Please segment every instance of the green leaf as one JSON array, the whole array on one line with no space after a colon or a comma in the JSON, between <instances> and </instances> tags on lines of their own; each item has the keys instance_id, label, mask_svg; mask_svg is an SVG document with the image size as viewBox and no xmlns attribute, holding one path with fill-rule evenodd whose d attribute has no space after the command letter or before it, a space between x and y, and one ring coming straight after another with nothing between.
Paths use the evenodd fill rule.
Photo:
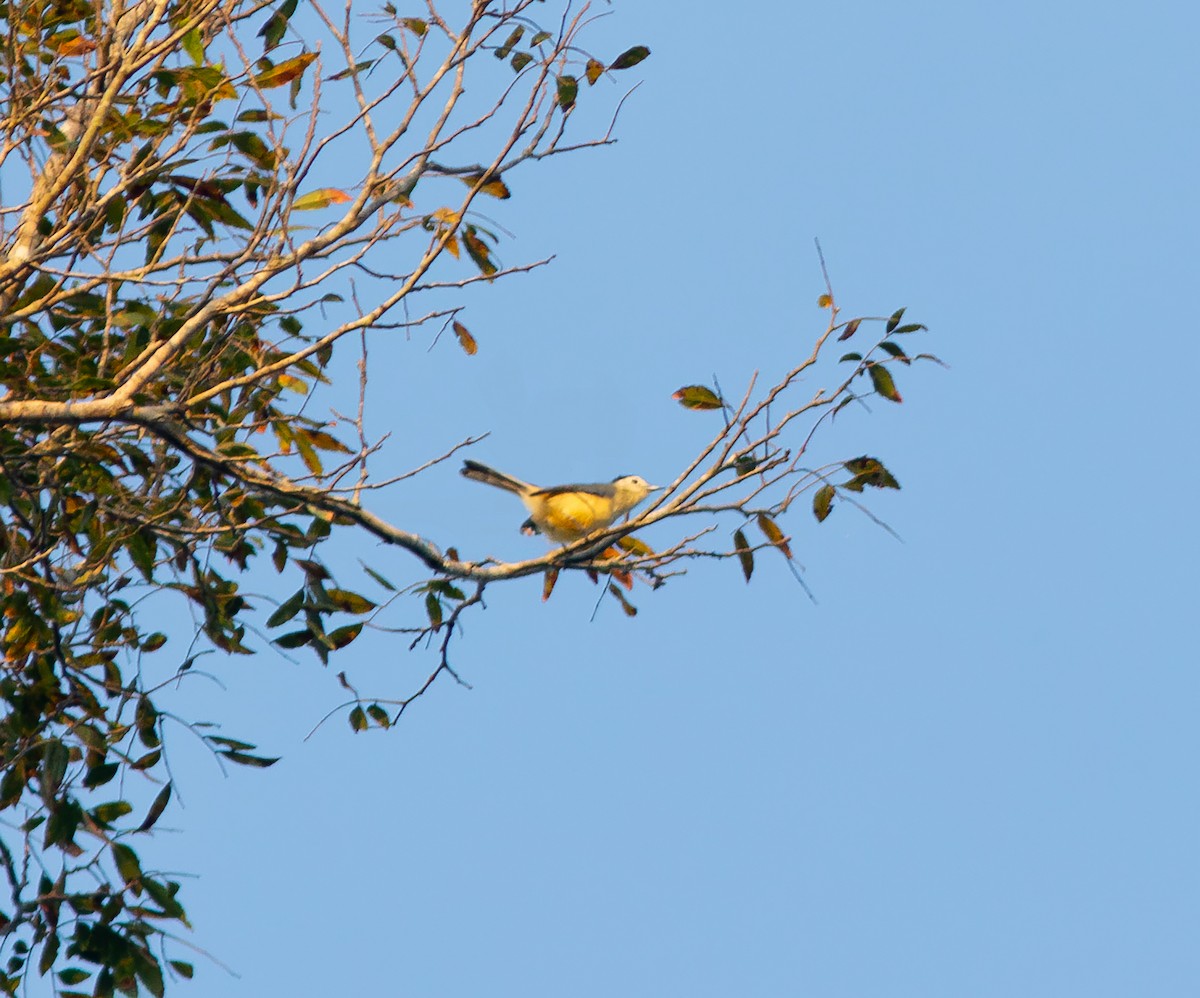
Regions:
<instances>
[{"instance_id":1,"label":"green leaf","mask_svg":"<svg viewBox=\"0 0 1200 998\"><path fill-rule=\"evenodd\" d=\"M139 959L135 960L136 973L138 978L154 998L163 998L165 992L161 966L155 958L146 953L142 952Z\"/></svg>"},{"instance_id":2,"label":"green leaf","mask_svg":"<svg viewBox=\"0 0 1200 998\"><path fill-rule=\"evenodd\" d=\"M389 591L395 591L396 587L380 574L375 571L365 564L360 562L365 572L380 585Z\"/></svg>"},{"instance_id":3,"label":"green leaf","mask_svg":"<svg viewBox=\"0 0 1200 998\"><path fill-rule=\"evenodd\" d=\"M284 36L289 20L297 8L297 0L286 0L275 11L257 34L264 39L264 53L268 52L277 46Z\"/></svg>"},{"instance_id":4,"label":"green leaf","mask_svg":"<svg viewBox=\"0 0 1200 998\"><path fill-rule=\"evenodd\" d=\"M690 385L680 388L671 396L686 408L694 410L709 410L723 408L724 404L720 397L704 385Z\"/></svg>"},{"instance_id":5,"label":"green leaf","mask_svg":"<svg viewBox=\"0 0 1200 998\"><path fill-rule=\"evenodd\" d=\"M557 103L564 112L568 111L574 106L578 91L578 82L575 76L569 75L561 75L556 78L556 97Z\"/></svg>"},{"instance_id":6,"label":"green leaf","mask_svg":"<svg viewBox=\"0 0 1200 998\"><path fill-rule=\"evenodd\" d=\"M845 462L843 466L855 476L850 482L843 483L841 487L857 492L862 492L865 486L880 488L900 489L899 483L880 461L874 458L864 456Z\"/></svg>"},{"instance_id":7,"label":"green leaf","mask_svg":"<svg viewBox=\"0 0 1200 998\"><path fill-rule=\"evenodd\" d=\"M551 33L547 31L539 31L531 38L530 43L533 47L539 45L548 40L552 37Z\"/></svg>"},{"instance_id":8,"label":"green leaf","mask_svg":"<svg viewBox=\"0 0 1200 998\"><path fill-rule=\"evenodd\" d=\"M358 614L365 614L376 608L377 604L359 594L350 591L339 589L329 589L326 593L327 598L337 609L347 612Z\"/></svg>"},{"instance_id":9,"label":"green leaf","mask_svg":"<svg viewBox=\"0 0 1200 998\"><path fill-rule=\"evenodd\" d=\"M194 968L192 964L184 961L174 960L170 960L169 964L180 976L186 979L191 979L194 974Z\"/></svg>"},{"instance_id":10,"label":"green leaf","mask_svg":"<svg viewBox=\"0 0 1200 998\"><path fill-rule=\"evenodd\" d=\"M334 650L339 650L349 644L356 638L363 628L363 622L358 622L337 628L328 635L329 642Z\"/></svg>"},{"instance_id":11,"label":"green leaf","mask_svg":"<svg viewBox=\"0 0 1200 998\"><path fill-rule=\"evenodd\" d=\"M897 403L902 402L902 398L895 385L892 375L883 364L871 363L868 368L872 383L877 393L887 399Z\"/></svg>"},{"instance_id":12,"label":"green leaf","mask_svg":"<svg viewBox=\"0 0 1200 998\"><path fill-rule=\"evenodd\" d=\"M610 65L608 69L617 70L624 70L637 65L650 55L650 50L645 46L639 45L630 48L617 57Z\"/></svg>"},{"instance_id":13,"label":"green leaf","mask_svg":"<svg viewBox=\"0 0 1200 998\"><path fill-rule=\"evenodd\" d=\"M524 27L518 25L510 34L502 45L495 50L494 54L496 58L502 60L507 58L512 50L520 41L524 34Z\"/></svg>"},{"instance_id":14,"label":"green leaf","mask_svg":"<svg viewBox=\"0 0 1200 998\"><path fill-rule=\"evenodd\" d=\"M907 324L898 327L890 331L892 335L908 334L928 329L924 324Z\"/></svg>"},{"instance_id":15,"label":"green leaf","mask_svg":"<svg viewBox=\"0 0 1200 998\"><path fill-rule=\"evenodd\" d=\"M372 704L366 708L367 713L372 720L381 727L386 728L390 726L390 718L388 712L378 704Z\"/></svg>"},{"instance_id":16,"label":"green leaf","mask_svg":"<svg viewBox=\"0 0 1200 998\"><path fill-rule=\"evenodd\" d=\"M109 825L133 810L132 805L125 801L116 801L102 804L93 809L91 813L94 820L104 825Z\"/></svg>"},{"instance_id":17,"label":"green leaf","mask_svg":"<svg viewBox=\"0 0 1200 998\"><path fill-rule=\"evenodd\" d=\"M351 711L348 717L348 721L353 731L357 732L366 730L369 725L365 712L361 706L355 706Z\"/></svg>"},{"instance_id":18,"label":"green leaf","mask_svg":"<svg viewBox=\"0 0 1200 998\"><path fill-rule=\"evenodd\" d=\"M262 757L231 749L219 751L219 754L238 764L258 768L267 768L279 761L279 757Z\"/></svg>"},{"instance_id":19,"label":"green leaf","mask_svg":"<svg viewBox=\"0 0 1200 998\"><path fill-rule=\"evenodd\" d=\"M518 52L513 54L510 64L513 70L518 73L533 61L533 56L526 52Z\"/></svg>"},{"instance_id":20,"label":"green leaf","mask_svg":"<svg viewBox=\"0 0 1200 998\"><path fill-rule=\"evenodd\" d=\"M52 931L43 942L38 967L39 976L45 976L53 966L58 956L60 941L58 935Z\"/></svg>"},{"instance_id":21,"label":"green leaf","mask_svg":"<svg viewBox=\"0 0 1200 998\"><path fill-rule=\"evenodd\" d=\"M886 333L890 334L896 330L906 309L902 307L892 314L892 316L888 319L886 327Z\"/></svg>"},{"instance_id":22,"label":"green leaf","mask_svg":"<svg viewBox=\"0 0 1200 998\"><path fill-rule=\"evenodd\" d=\"M750 581L754 568L753 552L742 530L738 528L733 535L734 546L746 581Z\"/></svg>"},{"instance_id":23,"label":"green leaf","mask_svg":"<svg viewBox=\"0 0 1200 998\"><path fill-rule=\"evenodd\" d=\"M61 983L69 986L83 982L91 976L91 973L78 968L67 968L57 974Z\"/></svg>"},{"instance_id":24,"label":"green leaf","mask_svg":"<svg viewBox=\"0 0 1200 998\"><path fill-rule=\"evenodd\" d=\"M911 363L911 361L899 345L889 340L884 340L878 344L880 348L903 363L907 365Z\"/></svg>"},{"instance_id":25,"label":"green leaf","mask_svg":"<svg viewBox=\"0 0 1200 998\"><path fill-rule=\"evenodd\" d=\"M145 832L152 828L162 814L170 799L172 791L172 783L167 783L158 794L150 807L146 817L138 828L137 832Z\"/></svg>"},{"instance_id":26,"label":"green leaf","mask_svg":"<svg viewBox=\"0 0 1200 998\"><path fill-rule=\"evenodd\" d=\"M48 801L52 800L59 790L66 771L69 760L69 750L66 745L59 740L55 739L50 741L44 746L43 751L41 770L41 781L43 798Z\"/></svg>"},{"instance_id":27,"label":"green leaf","mask_svg":"<svg viewBox=\"0 0 1200 998\"><path fill-rule=\"evenodd\" d=\"M181 44L185 52L197 66L203 65L205 61L203 38L199 27L195 26L183 36Z\"/></svg>"},{"instance_id":28,"label":"green leaf","mask_svg":"<svg viewBox=\"0 0 1200 998\"><path fill-rule=\"evenodd\" d=\"M122 843L114 843L111 848L113 859L118 873L125 884L136 884L142 880L143 875L137 855L132 848Z\"/></svg>"},{"instance_id":29,"label":"green leaf","mask_svg":"<svg viewBox=\"0 0 1200 998\"><path fill-rule=\"evenodd\" d=\"M186 922L184 910L175 897L180 885L172 880L165 885L150 878L143 878L142 885L146 892L159 906L168 917L182 919Z\"/></svg>"},{"instance_id":30,"label":"green leaf","mask_svg":"<svg viewBox=\"0 0 1200 998\"><path fill-rule=\"evenodd\" d=\"M93 789L103 785L110 781L116 776L120 765L116 763L102 763L90 768L85 775L82 782L84 787Z\"/></svg>"},{"instance_id":31,"label":"green leaf","mask_svg":"<svg viewBox=\"0 0 1200 998\"><path fill-rule=\"evenodd\" d=\"M297 591L276 609L266 622L266 626L270 628L276 627L286 622L294 617L304 605L305 597L305 591L302 589Z\"/></svg>"},{"instance_id":32,"label":"green leaf","mask_svg":"<svg viewBox=\"0 0 1200 998\"><path fill-rule=\"evenodd\" d=\"M443 621L443 613L441 603L437 596L431 592L426 595L425 604L427 614L434 630L437 630L441 625Z\"/></svg>"},{"instance_id":33,"label":"green leaf","mask_svg":"<svg viewBox=\"0 0 1200 998\"><path fill-rule=\"evenodd\" d=\"M862 354L855 352L849 352L839 358L839 363L849 361L853 361L857 362L862 360Z\"/></svg>"},{"instance_id":34,"label":"green leaf","mask_svg":"<svg viewBox=\"0 0 1200 998\"><path fill-rule=\"evenodd\" d=\"M427 33L428 25L426 21L422 19L414 17L407 17L402 19L401 24L416 35L422 37Z\"/></svg>"},{"instance_id":35,"label":"green leaf","mask_svg":"<svg viewBox=\"0 0 1200 998\"><path fill-rule=\"evenodd\" d=\"M818 522L823 522L831 512L836 490L833 485L825 484L820 487L814 495L813 504L813 511Z\"/></svg>"}]
</instances>

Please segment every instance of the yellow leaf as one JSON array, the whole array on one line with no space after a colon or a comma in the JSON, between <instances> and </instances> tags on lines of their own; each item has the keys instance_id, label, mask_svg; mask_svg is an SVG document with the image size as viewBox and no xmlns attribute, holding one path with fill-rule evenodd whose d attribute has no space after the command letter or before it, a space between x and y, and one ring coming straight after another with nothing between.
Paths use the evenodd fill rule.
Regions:
<instances>
[{"instance_id":1,"label":"yellow leaf","mask_svg":"<svg viewBox=\"0 0 1200 998\"><path fill-rule=\"evenodd\" d=\"M319 475L323 469L319 458L313 445L307 437L307 431L297 430L294 435L294 440L303 462L311 473Z\"/></svg>"},{"instance_id":2,"label":"yellow leaf","mask_svg":"<svg viewBox=\"0 0 1200 998\"><path fill-rule=\"evenodd\" d=\"M817 303L819 308L828 308L832 306L833 302L832 296L828 294L822 294L818 299Z\"/></svg>"},{"instance_id":3,"label":"yellow leaf","mask_svg":"<svg viewBox=\"0 0 1200 998\"><path fill-rule=\"evenodd\" d=\"M51 40L51 44L60 55L67 56L81 55L94 50L97 44L94 40L74 34L70 37L63 37L59 36Z\"/></svg>"},{"instance_id":4,"label":"yellow leaf","mask_svg":"<svg viewBox=\"0 0 1200 998\"><path fill-rule=\"evenodd\" d=\"M306 68L317 58L317 54L313 52L305 52L269 69L254 78L255 85L261 88L271 88L290 83L301 76Z\"/></svg>"},{"instance_id":5,"label":"yellow leaf","mask_svg":"<svg viewBox=\"0 0 1200 998\"><path fill-rule=\"evenodd\" d=\"M604 64L593 58L587 62L585 74L589 85L594 85L603 73L605 69Z\"/></svg>"},{"instance_id":6,"label":"yellow leaf","mask_svg":"<svg viewBox=\"0 0 1200 998\"><path fill-rule=\"evenodd\" d=\"M460 259L460 251L457 236L452 235L446 240L445 247L455 259Z\"/></svg>"},{"instance_id":7,"label":"yellow leaf","mask_svg":"<svg viewBox=\"0 0 1200 998\"><path fill-rule=\"evenodd\" d=\"M352 453L351 449L330 434L320 430L310 430L305 433L314 447L322 450L346 453Z\"/></svg>"},{"instance_id":8,"label":"yellow leaf","mask_svg":"<svg viewBox=\"0 0 1200 998\"><path fill-rule=\"evenodd\" d=\"M453 330L463 350L469 356L474 356L477 352L477 344L475 339L465 326L457 321L453 321Z\"/></svg>"},{"instance_id":9,"label":"yellow leaf","mask_svg":"<svg viewBox=\"0 0 1200 998\"><path fill-rule=\"evenodd\" d=\"M500 175L489 175L490 179L486 180L480 188L480 192L499 199L507 199L512 195ZM461 176L460 179L469 186L473 187L485 177L485 173L477 172L472 174Z\"/></svg>"},{"instance_id":10,"label":"yellow leaf","mask_svg":"<svg viewBox=\"0 0 1200 998\"><path fill-rule=\"evenodd\" d=\"M792 555L784 534L775 521L765 514L760 512L757 517L758 525L770 543L775 546L790 560Z\"/></svg>"},{"instance_id":11,"label":"yellow leaf","mask_svg":"<svg viewBox=\"0 0 1200 998\"><path fill-rule=\"evenodd\" d=\"M351 200L350 196L343 191L335 188L323 188L305 193L293 202L293 210L312 210L327 207L332 204L346 203Z\"/></svg>"},{"instance_id":12,"label":"yellow leaf","mask_svg":"<svg viewBox=\"0 0 1200 998\"><path fill-rule=\"evenodd\" d=\"M621 548L625 551L640 557L646 557L653 556L654 552L652 548L647 544L639 539L631 535L628 535L616 541L617 546Z\"/></svg>"},{"instance_id":13,"label":"yellow leaf","mask_svg":"<svg viewBox=\"0 0 1200 998\"><path fill-rule=\"evenodd\" d=\"M443 207L434 211L430 217L437 221L441 222L447 226L453 228L459 223L461 216L447 207Z\"/></svg>"},{"instance_id":14,"label":"yellow leaf","mask_svg":"<svg viewBox=\"0 0 1200 998\"><path fill-rule=\"evenodd\" d=\"M302 395L308 393L308 384L301 379L287 374L280 374L277 379L279 384L283 387Z\"/></svg>"}]
</instances>

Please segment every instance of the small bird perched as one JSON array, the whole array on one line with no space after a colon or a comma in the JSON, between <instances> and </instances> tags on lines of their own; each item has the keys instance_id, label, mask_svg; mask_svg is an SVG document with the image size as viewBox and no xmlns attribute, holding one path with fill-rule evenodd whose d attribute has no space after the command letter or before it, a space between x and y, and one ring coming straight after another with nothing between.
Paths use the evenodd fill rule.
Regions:
<instances>
[{"instance_id":1,"label":"small bird perched","mask_svg":"<svg viewBox=\"0 0 1200 998\"><path fill-rule=\"evenodd\" d=\"M567 484L543 488L524 482L474 461L466 460L460 473L465 477L515 493L523 502L535 527L550 539L565 544L607 527L661 487L651 485L637 475L619 477L608 483Z\"/></svg>"}]
</instances>

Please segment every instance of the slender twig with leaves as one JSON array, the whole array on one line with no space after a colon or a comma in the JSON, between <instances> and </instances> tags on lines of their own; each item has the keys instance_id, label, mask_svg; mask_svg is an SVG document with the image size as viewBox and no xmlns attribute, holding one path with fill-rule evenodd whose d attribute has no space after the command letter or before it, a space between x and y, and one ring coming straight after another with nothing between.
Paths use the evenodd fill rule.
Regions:
<instances>
[{"instance_id":1,"label":"slender twig with leaves","mask_svg":"<svg viewBox=\"0 0 1200 998\"><path fill-rule=\"evenodd\" d=\"M170 805L173 785L164 752L163 685L220 668L220 659L276 648L352 663L354 643L367 625L401 631L430 664L417 688L363 696L343 673L344 711L355 730L388 728L438 680L465 682L450 661L451 640L491 586L541 573L547 598L562 572L586 574L632 614L631 588L676 580L689 560L735 559L748 580L764 547L792 558L784 518L802 496L819 521L866 489L899 487L883 463L866 455L815 466L807 458L814 432L864 394L900 402L893 372L919 358L904 345L924 328L901 316L842 321L830 287L822 300L829 320L809 353L782 375L755 378L736 401L710 386L688 385L675 394L682 406L719 415L712 437L651 506L603 531L515 563L454 551L371 510L380 492L453 458L487 432L440 449L407 474L379 477L371 469L386 443L365 428L369 350L374 337L425 330L440 349L477 350L457 293L549 262L499 260L504 235L480 210L487 199L518 199L520 178L557 156L614 142L618 112L649 49L591 50L589 4L481 0L368 10L305 0L18 0L0 6L0 320L0 645L4 660L0 730L1 991L14 994L29 975L51 975L62 993L163 993L168 979L193 976L173 939L187 922L178 880L144 862L136 847ZM330 540L350 530L385 542L388 564L368 569L368 595L337 583L321 554ZM358 409L324 416L311 404L343 350L358 359ZM823 359L828 344L855 336L871 345L846 355L835 389L801 398L803 376ZM184 719L219 759L257 768L272 764L254 745ZM150 593L191 610L197 625L183 647L140 602ZM248 572L277 607L265 621L242 587ZM603 104L599 128L583 129L576 109ZM656 524L657 550L636 533Z\"/></svg>"}]
</instances>

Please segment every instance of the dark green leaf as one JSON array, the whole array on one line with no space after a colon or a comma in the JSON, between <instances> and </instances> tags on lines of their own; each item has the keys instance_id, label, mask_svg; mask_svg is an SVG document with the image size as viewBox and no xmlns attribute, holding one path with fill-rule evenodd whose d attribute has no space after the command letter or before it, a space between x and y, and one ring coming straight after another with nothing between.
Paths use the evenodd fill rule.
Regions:
<instances>
[{"instance_id":1,"label":"dark green leaf","mask_svg":"<svg viewBox=\"0 0 1200 998\"><path fill-rule=\"evenodd\" d=\"M277 609L268 619L266 623L266 627L276 627L293 618L304 605L305 592L302 588L296 592L283 603Z\"/></svg>"},{"instance_id":2,"label":"dark green leaf","mask_svg":"<svg viewBox=\"0 0 1200 998\"><path fill-rule=\"evenodd\" d=\"M906 365L911 363L911 361L899 345L889 340L885 340L879 343L880 348Z\"/></svg>"},{"instance_id":3,"label":"dark green leaf","mask_svg":"<svg viewBox=\"0 0 1200 998\"><path fill-rule=\"evenodd\" d=\"M57 974L60 982L68 986L80 983L84 981L91 976L91 973L78 968L67 968Z\"/></svg>"},{"instance_id":4,"label":"dark green leaf","mask_svg":"<svg viewBox=\"0 0 1200 998\"><path fill-rule=\"evenodd\" d=\"M379 726L386 728L390 726L390 718L388 712L378 704L372 704L366 708L367 713L371 719L375 721Z\"/></svg>"},{"instance_id":5,"label":"dark green leaf","mask_svg":"<svg viewBox=\"0 0 1200 998\"><path fill-rule=\"evenodd\" d=\"M365 712L361 706L355 706L351 711L348 717L349 724L355 732L366 730L369 725Z\"/></svg>"},{"instance_id":6,"label":"dark green leaf","mask_svg":"<svg viewBox=\"0 0 1200 998\"><path fill-rule=\"evenodd\" d=\"M41 767L42 773L41 777L43 797L49 802L57 793L64 777L69 760L69 750L65 744L55 739L50 741L44 746Z\"/></svg>"},{"instance_id":7,"label":"dark green leaf","mask_svg":"<svg viewBox=\"0 0 1200 998\"><path fill-rule=\"evenodd\" d=\"M170 960L169 963L171 967L185 979L192 979L194 972L193 965L184 961L174 960Z\"/></svg>"},{"instance_id":8,"label":"dark green leaf","mask_svg":"<svg viewBox=\"0 0 1200 998\"><path fill-rule=\"evenodd\" d=\"M274 764L279 761L278 757L271 758L267 757L261 757L230 749L231 750L223 750L218 753L238 764L258 768L266 768Z\"/></svg>"},{"instance_id":9,"label":"dark green leaf","mask_svg":"<svg viewBox=\"0 0 1200 998\"><path fill-rule=\"evenodd\" d=\"M438 629L441 625L443 621L443 615L441 603L437 596L431 592L426 595L425 604L427 614L434 630Z\"/></svg>"},{"instance_id":10,"label":"dark green leaf","mask_svg":"<svg viewBox=\"0 0 1200 998\"><path fill-rule=\"evenodd\" d=\"M84 776L83 785L90 790L105 784L115 777L119 769L119 763L102 763L90 768Z\"/></svg>"},{"instance_id":11,"label":"dark green leaf","mask_svg":"<svg viewBox=\"0 0 1200 998\"><path fill-rule=\"evenodd\" d=\"M172 791L172 785L168 782L158 794L152 804L144 820L137 831L144 832L152 828L162 814L170 799Z\"/></svg>"},{"instance_id":12,"label":"dark green leaf","mask_svg":"<svg viewBox=\"0 0 1200 998\"><path fill-rule=\"evenodd\" d=\"M857 362L862 360L862 354L855 352L849 352L839 358L839 362L853 361Z\"/></svg>"},{"instance_id":13,"label":"dark green leaf","mask_svg":"<svg viewBox=\"0 0 1200 998\"><path fill-rule=\"evenodd\" d=\"M892 315L887 322L886 331L889 334L893 332L898 326L906 308L902 307L892 314Z\"/></svg>"},{"instance_id":14,"label":"dark green leaf","mask_svg":"<svg viewBox=\"0 0 1200 998\"><path fill-rule=\"evenodd\" d=\"M753 552L742 530L738 528L733 535L734 546L746 581L750 581L754 567Z\"/></svg>"},{"instance_id":15,"label":"dark green leaf","mask_svg":"<svg viewBox=\"0 0 1200 998\"><path fill-rule=\"evenodd\" d=\"M58 935L52 932L43 942L38 967L39 976L44 976L53 966L58 956L60 941Z\"/></svg>"},{"instance_id":16,"label":"dark green leaf","mask_svg":"<svg viewBox=\"0 0 1200 998\"><path fill-rule=\"evenodd\" d=\"M518 52L513 54L510 64L513 70L518 73L529 64L533 61L533 56L526 52Z\"/></svg>"},{"instance_id":17,"label":"dark green leaf","mask_svg":"<svg viewBox=\"0 0 1200 998\"><path fill-rule=\"evenodd\" d=\"M646 46L639 45L630 48L617 57L610 65L608 69L617 70L624 70L637 65L650 55L650 51Z\"/></svg>"},{"instance_id":18,"label":"dark green leaf","mask_svg":"<svg viewBox=\"0 0 1200 998\"><path fill-rule=\"evenodd\" d=\"M273 640L280 648L291 649L297 648L312 642L315 636L310 630L300 630L285 634Z\"/></svg>"}]
</instances>

